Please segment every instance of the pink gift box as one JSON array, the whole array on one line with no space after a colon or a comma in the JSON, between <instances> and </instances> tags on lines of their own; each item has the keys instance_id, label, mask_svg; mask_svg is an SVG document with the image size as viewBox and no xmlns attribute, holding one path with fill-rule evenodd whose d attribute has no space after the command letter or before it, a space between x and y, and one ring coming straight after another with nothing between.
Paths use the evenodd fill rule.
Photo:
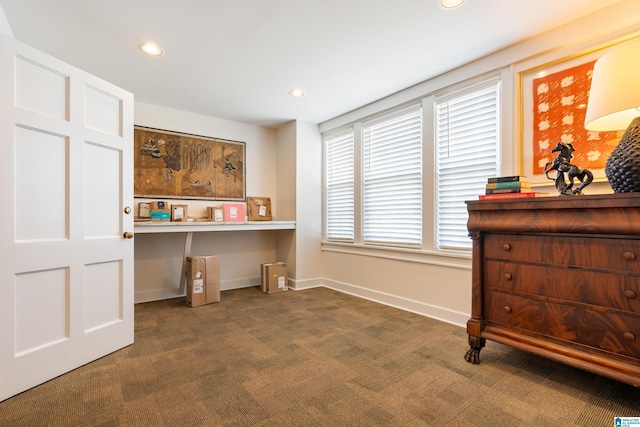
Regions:
<instances>
[{"instance_id":1,"label":"pink gift box","mask_svg":"<svg viewBox=\"0 0 640 427\"><path fill-rule=\"evenodd\" d=\"M246 203L223 203L224 217L224 222L241 222L246 221Z\"/></svg>"}]
</instances>

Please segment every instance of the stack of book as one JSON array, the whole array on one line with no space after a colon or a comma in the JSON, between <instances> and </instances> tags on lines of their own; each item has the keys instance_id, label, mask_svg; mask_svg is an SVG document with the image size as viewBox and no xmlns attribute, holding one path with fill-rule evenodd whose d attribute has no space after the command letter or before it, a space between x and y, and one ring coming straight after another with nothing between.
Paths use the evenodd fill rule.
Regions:
<instances>
[{"instance_id":1,"label":"stack of book","mask_svg":"<svg viewBox=\"0 0 640 427\"><path fill-rule=\"evenodd\" d=\"M531 190L531 185L525 176L516 175L514 176L505 176L489 178L486 186L486 190L485 194L479 196L479 200L512 198L520 198L539 197L547 194L545 193L535 192Z\"/></svg>"}]
</instances>

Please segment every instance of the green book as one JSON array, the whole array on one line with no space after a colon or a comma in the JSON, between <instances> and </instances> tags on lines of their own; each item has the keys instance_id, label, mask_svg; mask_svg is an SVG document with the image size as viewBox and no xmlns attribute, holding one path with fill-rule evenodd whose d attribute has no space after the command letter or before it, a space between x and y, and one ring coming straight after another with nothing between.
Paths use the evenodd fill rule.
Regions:
<instances>
[{"instance_id":1,"label":"green book","mask_svg":"<svg viewBox=\"0 0 640 427\"><path fill-rule=\"evenodd\" d=\"M514 175L516 176L505 176L488 178L488 183L509 182L527 182L527 177L518 175Z\"/></svg>"},{"instance_id":2,"label":"green book","mask_svg":"<svg viewBox=\"0 0 640 427\"><path fill-rule=\"evenodd\" d=\"M490 183L486 184L486 188L489 189L493 189L516 188L531 188L531 184L527 182L515 181L511 181L507 182L502 182Z\"/></svg>"}]
</instances>

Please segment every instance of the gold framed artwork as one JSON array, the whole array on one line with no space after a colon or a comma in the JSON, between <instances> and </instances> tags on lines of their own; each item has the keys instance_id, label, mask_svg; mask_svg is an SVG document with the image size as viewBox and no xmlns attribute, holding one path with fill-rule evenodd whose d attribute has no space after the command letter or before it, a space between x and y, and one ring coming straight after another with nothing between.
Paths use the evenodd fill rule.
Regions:
<instances>
[{"instance_id":1,"label":"gold framed artwork","mask_svg":"<svg viewBox=\"0 0 640 427\"><path fill-rule=\"evenodd\" d=\"M590 170L594 175L594 181L606 180L604 169L607 160L624 132L603 132L587 131L584 127L584 123L593 67L596 60L606 52L629 40L622 41L612 42L590 50L542 64L517 73L519 108L519 141L520 161L519 174L527 176L532 184L554 184L544 174L544 166L556 157L556 153L551 152L558 142L571 143L575 149L571 163ZM555 174L549 177L555 180Z\"/></svg>"},{"instance_id":2,"label":"gold framed artwork","mask_svg":"<svg viewBox=\"0 0 640 427\"><path fill-rule=\"evenodd\" d=\"M134 197L218 200L245 200L245 143L151 128L134 126Z\"/></svg>"}]
</instances>

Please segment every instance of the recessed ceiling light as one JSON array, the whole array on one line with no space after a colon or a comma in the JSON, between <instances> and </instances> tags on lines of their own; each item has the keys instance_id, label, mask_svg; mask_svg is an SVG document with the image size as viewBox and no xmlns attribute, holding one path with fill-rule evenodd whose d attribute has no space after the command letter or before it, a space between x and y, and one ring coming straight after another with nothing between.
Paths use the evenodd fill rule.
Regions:
<instances>
[{"instance_id":1,"label":"recessed ceiling light","mask_svg":"<svg viewBox=\"0 0 640 427\"><path fill-rule=\"evenodd\" d=\"M138 47L144 52L150 55L157 56L162 55L163 51L156 45L152 43L141 43Z\"/></svg>"},{"instance_id":2,"label":"recessed ceiling light","mask_svg":"<svg viewBox=\"0 0 640 427\"><path fill-rule=\"evenodd\" d=\"M306 94L303 90L299 89L294 89L290 91L289 94L294 97L302 97L306 95Z\"/></svg>"},{"instance_id":3,"label":"recessed ceiling light","mask_svg":"<svg viewBox=\"0 0 640 427\"><path fill-rule=\"evenodd\" d=\"M442 7L447 8L454 8L459 6L465 1L463 0L440 0L440 3Z\"/></svg>"}]
</instances>

